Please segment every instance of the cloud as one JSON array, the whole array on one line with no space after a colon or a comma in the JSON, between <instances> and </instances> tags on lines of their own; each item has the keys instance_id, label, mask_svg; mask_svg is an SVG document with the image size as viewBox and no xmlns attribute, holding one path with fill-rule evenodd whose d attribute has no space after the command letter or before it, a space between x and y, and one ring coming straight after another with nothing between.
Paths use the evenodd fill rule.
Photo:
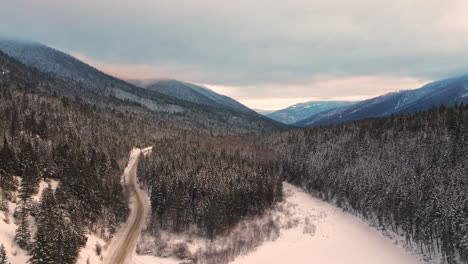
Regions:
<instances>
[{"instance_id":1,"label":"cloud","mask_svg":"<svg viewBox=\"0 0 468 264\"><path fill-rule=\"evenodd\" d=\"M383 79L394 86L393 91L410 84L409 78L418 84L422 80L433 80L465 73L468 65L468 18L465 14L468 4L467 0L404 0L384 1L362 0L349 1L335 0L250 1L184 0L140 0L136 1L116 0L93 1L89 0L54 1L16 0L3 2L0 11L0 34L37 40L69 52L79 54L123 77L146 78L153 74L157 77L169 77L200 83L207 83L215 87L227 86L236 87L232 94L241 99L266 97L285 98L301 98L360 95L382 94L390 89L385 84L369 86L369 78ZM343 84L328 84L334 80ZM358 83L349 80L363 81Z\"/></svg>"},{"instance_id":2,"label":"cloud","mask_svg":"<svg viewBox=\"0 0 468 264\"><path fill-rule=\"evenodd\" d=\"M108 74L127 80L148 80L148 81L160 78L169 78L187 80L202 79L202 73L197 72L197 68L191 68L181 65L173 65L169 64L161 65L139 64L127 63L115 63L102 60L98 60L78 53L70 52L69 54L82 61Z\"/></svg>"}]
</instances>

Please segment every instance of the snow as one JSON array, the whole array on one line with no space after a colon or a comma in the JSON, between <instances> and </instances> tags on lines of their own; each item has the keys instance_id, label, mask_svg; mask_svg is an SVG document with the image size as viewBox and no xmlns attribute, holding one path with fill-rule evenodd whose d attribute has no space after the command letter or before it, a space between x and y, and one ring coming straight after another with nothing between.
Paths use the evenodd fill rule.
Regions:
<instances>
[{"instance_id":1,"label":"snow","mask_svg":"<svg viewBox=\"0 0 468 264\"><path fill-rule=\"evenodd\" d=\"M24 250L20 249L14 240L16 230L18 226L14 223L13 214L14 210L16 206L14 203L9 203L10 214L8 215L9 219L9 225L4 220L4 213L0 212L1 216L0 225L0 241L5 247L7 253L7 257L11 264L22 264L26 263L29 258Z\"/></svg>"},{"instance_id":2,"label":"snow","mask_svg":"<svg viewBox=\"0 0 468 264\"><path fill-rule=\"evenodd\" d=\"M87 242L84 248L82 248L80 252L78 257L77 264L100 264L104 261L103 260L102 256L104 256L106 252L106 242L101 238L94 234L88 234L87 238L88 238ZM102 251L101 256L98 256L96 252L96 245L98 244L102 246Z\"/></svg>"},{"instance_id":3,"label":"snow","mask_svg":"<svg viewBox=\"0 0 468 264\"><path fill-rule=\"evenodd\" d=\"M43 190L45 189L50 185L53 190L55 190L58 184L58 181L56 180L48 180L46 181L42 180L39 185L39 190L37 194L32 196L33 201L38 202L40 201L40 198Z\"/></svg>"},{"instance_id":4,"label":"snow","mask_svg":"<svg viewBox=\"0 0 468 264\"><path fill-rule=\"evenodd\" d=\"M9 209L9 213L7 217L9 218L9 223L4 222L5 216L4 212L0 212L0 241L5 247L7 253L7 257L11 264L22 264L26 263L30 257L25 250L20 249L14 240L15 234L17 227L14 220L13 214L16 207L16 203L8 202ZM32 199L37 202L40 200L40 195L42 192L50 183L53 189L55 189L58 183L56 180L47 181L41 181L39 186L39 190L38 194L34 195ZM31 230L31 235L33 236L35 231L34 220L31 216L29 220L32 227ZM22 181L20 177L16 177L18 181Z\"/></svg>"},{"instance_id":5,"label":"snow","mask_svg":"<svg viewBox=\"0 0 468 264\"><path fill-rule=\"evenodd\" d=\"M294 212L289 218L293 220L300 219L300 224L290 229L283 229L279 238L274 241L268 241L249 254L236 258L232 263L236 264L281 263L307 264L311 263L344 264L419 264L424 263L417 255L413 255L404 248L396 244L390 239L384 236L357 217L344 212L340 209L314 198L300 189L284 182L285 201ZM157 263L162 264L173 264L182 262L171 258L161 258L150 256L133 256L134 263L147 264ZM306 225L304 219L310 219L310 223Z\"/></svg>"}]
</instances>

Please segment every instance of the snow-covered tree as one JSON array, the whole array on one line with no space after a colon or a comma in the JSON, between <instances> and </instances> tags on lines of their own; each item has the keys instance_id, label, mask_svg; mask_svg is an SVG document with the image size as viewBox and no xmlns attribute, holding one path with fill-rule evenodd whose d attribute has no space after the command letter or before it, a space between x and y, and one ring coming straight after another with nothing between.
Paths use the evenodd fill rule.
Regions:
<instances>
[{"instance_id":1,"label":"snow-covered tree","mask_svg":"<svg viewBox=\"0 0 468 264\"><path fill-rule=\"evenodd\" d=\"M15 240L19 246L19 247L23 249L28 250L30 245L30 240L31 236L29 228L29 222L28 217L30 212L23 207L21 210L20 216L18 220L18 228L16 229Z\"/></svg>"}]
</instances>

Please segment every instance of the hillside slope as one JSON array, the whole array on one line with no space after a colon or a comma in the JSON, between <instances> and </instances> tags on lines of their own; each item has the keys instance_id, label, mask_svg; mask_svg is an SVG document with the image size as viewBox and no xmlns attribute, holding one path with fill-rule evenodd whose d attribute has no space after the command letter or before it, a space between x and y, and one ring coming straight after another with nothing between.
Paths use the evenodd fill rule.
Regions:
<instances>
[{"instance_id":1,"label":"hillside slope","mask_svg":"<svg viewBox=\"0 0 468 264\"><path fill-rule=\"evenodd\" d=\"M195 103L204 105L217 107L226 108L237 111L240 111L248 113L254 113L254 111L243 105L235 100L231 98L217 93L205 87L196 85L190 83L174 80L165 79L167 80L160 80L146 87L147 89L178 98L179 99Z\"/></svg>"},{"instance_id":2,"label":"hillside slope","mask_svg":"<svg viewBox=\"0 0 468 264\"><path fill-rule=\"evenodd\" d=\"M468 102L468 75L463 76L430 83L418 89L412 90L407 90L390 93L363 101L347 107L343 107L323 112L294 124L294 125L302 127L337 124L349 121L359 120L367 118L388 116L395 114L412 113L429 109L435 106L445 105L452 106L458 103L464 103Z\"/></svg>"}]
</instances>

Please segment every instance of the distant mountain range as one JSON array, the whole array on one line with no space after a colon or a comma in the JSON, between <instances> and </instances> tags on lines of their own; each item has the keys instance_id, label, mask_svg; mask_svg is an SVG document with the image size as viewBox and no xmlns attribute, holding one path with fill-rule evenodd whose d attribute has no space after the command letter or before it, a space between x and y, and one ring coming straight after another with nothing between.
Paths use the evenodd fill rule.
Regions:
<instances>
[{"instance_id":1,"label":"distant mountain range","mask_svg":"<svg viewBox=\"0 0 468 264\"><path fill-rule=\"evenodd\" d=\"M281 110L266 114L266 116L272 119L285 124L293 124L297 122L315 115L322 112L344 106L348 106L353 104L356 102L342 101L312 101L308 102L296 104Z\"/></svg>"},{"instance_id":2,"label":"distant mountain range","mask_svg":"<svg viewBox=\"0 0 468 264\"><path fill-rule=\"evenodd\" d=\"M293 125L301 127L331 125L368 118L388 116L394 114L399 114L412 113L429 109L435 106L445 105L446 106L452 106L458 103L468 103L468 75L457 77L430 83L418 89L412 90L407 90L390 93L363 101L349 106L345 106L332 109L322 112L293 124Z\"/></svg>"},{"instance_id":3,"label":"distant mountain range","mask_svg":"<svg viewBox=\"0 0 468 264\"><path fill-rule=\"evenodd\" d=\"M206 88L187 83L171 80L159 81L149 86L145 89L106 74L68 54L36 42L0 38L0 51L28 66L35 68L40 71L70 83L69 87L77 86L94 94L98 97L112 97L135 102L144 106L153 111L160 112L177 113L192 112L209 113L233 124L245 122L249 127L256 126L268 129L276 129L284 126L261 115L230 98L216 93ZM82 96L78 92L69 89L70 96ZM89 95L86 99L93 100Z\"/></svg>"},{"instance_id":4,"label":"distant mountain range","mask_svg":"<svg viewBox=\"0 0 468 264\"><path fill-rule=\"evenodd\" d=\"M434 82L415 90L408 90L391 93L359 102L325 101L320 102L316 101L298 104L272 113L259 110L252 110L231 98L216 93L208 88L176 80L158 80L143 88L106 74L91 66L67 54L37 42L22 41L0 38L0 50L15 59L26 65L67 82L69 87L79 87L99 96L110 97L131 101L142 105L153 111L173 113L182 113L188 111L207 111L218 116L227 122L238 122L244 120L252 126L254 122L258 122L259 126L264 128L268 127L273 128L284 127L277 122L302 127L332 125L345 122L375 117L381 117L396 114L411 113L424 110L440 105L452 106L457 103L468 103L468 75ZM69 96L81 96L82 92L69 90ZM257 113L265 114L267 118ZM94 99L88 96L88 100Z\"/></svg>"}]
</instances>

